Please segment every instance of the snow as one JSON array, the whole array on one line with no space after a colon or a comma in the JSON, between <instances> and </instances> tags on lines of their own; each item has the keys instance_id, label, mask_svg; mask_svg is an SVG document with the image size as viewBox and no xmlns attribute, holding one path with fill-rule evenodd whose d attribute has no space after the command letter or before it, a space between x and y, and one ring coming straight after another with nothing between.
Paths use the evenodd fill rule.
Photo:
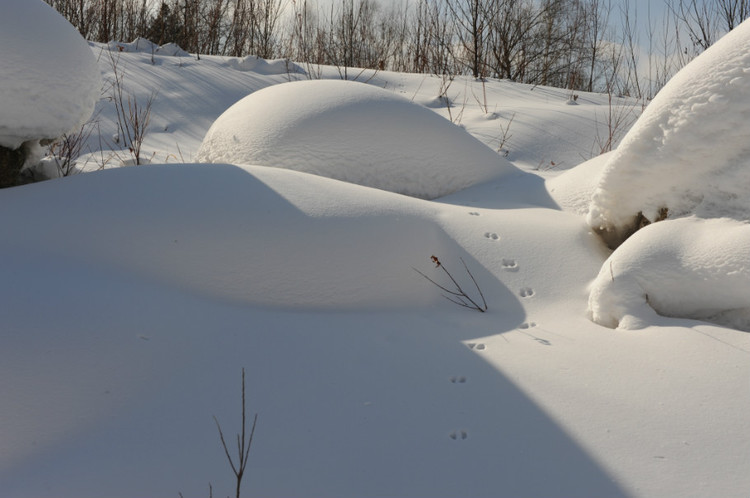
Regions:
<instances>
[{"instance_id":1,"label":"snow","mask_svg":"<svg viewBox=\"0 0 750 498\"><path fill-rule=\"evenodd\" d=\"M32 251L35 245L44 245L51 234L66 233L55 244L56 250L171 285L206 297L273 307L356 309L418 308L434 302L436 297L424 291L424 283L403 270L426 262L431 251L454 253L460 250L442 231L435 219L435 209L424 202L393 194L280 169L226 165L155 165L136 175L130 168L107 171L105 175L79 175L63 186L45 184L18 195L6 195L4 207L8 213L24 212L38 221L33 231L24 237L24 245L13 243L21 251ZM110 224L95 227L98 235L94 244L88 236L100 215L89 213L91 203L106 204ZM15 230L24 231L25 219L11 217L5 221ZM44 211L48 204L59 205L55 218L46 217ZM92 198L90 192L108 192L105 198ZM163 196L171 190L169 207L163 206ZM222 192L220 197L206 198L206 192ZM117 194L107 191L112 183L118 184ZM70 203L70 198L84 198L86 202ZM331 247L331 240L341 241L341 247ZM400 248L396 254L390 249L395 243Z\"/></svg>"},{"instance_id":2,"label":"snow","mask_svg":"<svg viewBox=\"0 0 750 498\"><path fill-rule=\"evenodd\" d=\"M241 71L250 71L261 74L268 75L276 74L277 75L284 75L292 73L299 73L304 72L299 66L287 60L282 59L268 60L262 58L254 55L250 55L245 57L237 59L230 59L227 64L234 69Z\"/></svg>"},{"instance_id":3,"label":"snow","mask_svg":"<svg viewBox=\"0 0 750 498\"><path fill-rule=\"evenodd\" d=\"M287 83L260 90L246 97L223 113L209 129L196 156L200 162L250 164L291 169L420 198L433 199L503 174L510 174L516 171L512 165L463 130L429 110L390 92L360 82L312 80Z\"/></svg>"},{"instance_id":4,"label":"snow","mask_svg":"<svg viewBox=\"0 0 750 498\"><path fill-rule=\"evenodd\" d=\"M133 53L156 54L173 57L189 57L190 54L174 43L167 43L160 46L147 39L140 37L130 42L122 42L112 41L107 44L107 48L111 51L116 52Z\"/></svg>"},{"instance_id":5,"label":"snow","mask_svg":"<svg viewBox=\"0 0 750 498\"><path fill-rule=\"evenodd\" d=\"M730 220L749 221L750 151L747 140L750 115L750 56L744 48L750 41L750 23L745 22L727 35L687 66L658 94L603 167L598 187L591 198L587 221L612 246L617 246L641 225L667 217L668 221L637 231L604 263L591 291L588 310L595 321L609 327L638 328L654 322L653 309L661 315L709 320L747 331L750 288L747 284L749 231L746 225ZM570 172L567 179L557 179L561 202L580 213L581 200L590 186L576 192L574 172ZM594 171L601 165L581 165ZM639 212L647 219L638 221Z\"/></svg>"},{"instance_id":6,"label":"snow","mask_svg":"<svg viewBox=\"0 0 750 498\"><path fill-rule=\"evenodd\" d=\"M592 288L589 300L589 310L593 320L605 326L627 329L643 328L654 321L654 309L660 315L719 321L728 326L747 330L750 323L750 225L730 219L713 219L707 220L691 217L652 224L638 231L613 253L604 264Z\"/></svg>"},{"instance_id":7,"label":"snow","mask_svg":"<svg viewBox=\"0 0 750 498\"><path fill-rule=\"evenodd\" d=\"M98 66L89 46L73 27L52 8L40 0L6 0L3 5L4 15L0 17L0 44L2 51L0 63L0 145L15 150L25 142L33 140L54 139L81 126L92 114L101 89L101 80Z\"/></svg>"},{"instance_id":8,"label":"snow","mask_svg":"<svg viewBox=\"0 0 750 498\"><path fill-rule=\"evenodd\" d=\"M428 110L461 126L491 150L508 150L505 172L430 201L268 164L192 164L211 123L240 99L277 88L294 89L301 73L269 74L233 69L227 57L192 58L122 51L118 61L127 91L143 100L158 89L144 152L154 164L113 169L124 152L105 139L114 132L114 109L105 96L96 103L103 140L93 135L78 168L104 170L0 191L0 324L0 494L5 497L196 496L233 494L234 479L212 417L217 416L229 441L240 427L240 371L246 369L248 415L259 414L242 496L565 497L745 497L748 489L750 340L746 332L708 322L659 316L644 305L644 292L661 314L716 313L726 326L741 327L742 310L734 309L747 293L747 225L728 219L685 218L652 224L611 254L586 222L584 211L608 157L581 164L603 133L608 96L582 93L572 106L567 91L458 77L447 93L455 107ZM405 151L428 158L447 144L425 146L422 128L405 129L395 117L412 117L440 95L441 78L384 72L362 74L377 95L391 91L392 123L367 104L348 117L352 134L382 133L372 123L401 130ZM444 285L451 285L429 259L434 254L469 293L475 289L460 260L464 260L489 304L485 314L451 304L416 269ZM267 150L314 160L313 151L343 148L341 135L321 135L313 142ZM592 288L602 288L601 312L642 330L610 329L591 321L586 313ZM288 132L312 105L288 93L276 106ZM485 154L474 144L452 166L472 171L468 159ZM97 58L106 79L113 75L108 56ZM337 68L320 67L323 79L338 79ZM339 170L361 174L359 161Z\"/></svg>"},{"instance_id":9,"label":"snow","mask_svg":"<svg viewBox=\"0 0 750 498\"><path fill-rule=\"evenodd\" d=\"M750 119L750 54L746 49L750 39L750 22L744 22L716 43L682 70L659 92L627 135L605 168L600 184L592 200L588 217L588 224L598 230L611 233L616 245L632 231L633 220L640 211L651 222L658 218L660 209L667 207L672 218L693 214L704 218L727 217L743 220L750 219L750 198L747 194L750 183L750 149L747 138L747 124Z\"/></svg>"}]
</instances>

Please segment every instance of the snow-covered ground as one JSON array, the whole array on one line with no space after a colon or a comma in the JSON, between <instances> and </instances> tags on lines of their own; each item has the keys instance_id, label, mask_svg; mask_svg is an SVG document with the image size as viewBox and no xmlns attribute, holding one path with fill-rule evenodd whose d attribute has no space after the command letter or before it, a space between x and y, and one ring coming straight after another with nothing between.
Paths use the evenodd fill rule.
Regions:
<instances>
[{"instance_id":1,"label":"snow-covered ground","mask_svg":"<svg viewBox=\"0 0 750 498\"><path fill-rule=\"evenodd\" d=\"M439 97L442 78L381 72L359 78L452 119L498 154L497 164L504 174L480 178L466 189L429 201L288 168L288 157L305 159L306 148L280 151L278 166L194 163L206 132L221 114L253 91L305 77L298 66L247 59L170 56L125 47L116 54L127 90L143 102L156 91L144 154L153 164L118 168L130 152L117 149L114 107L105 84L84 169L106 162L106 170L0 191L0 304L0 493L3 497L198 496L234 494L234 480L212 417L216 415L231 445L240 425L240 371L246 369L248 415L259 414L243 490L243 496L320 497L743 497L748 491L750 341L747 333L704 322L639 313L639 330L610 329L590 321L587 313L591 284L618 299L632 292L640 307L648 303L633 285L613 294L605 286L610 252L586 223L586 210L611 154L585 162L607 137L608 96L581 93L573 106L565 90L457 78L448 89L450 110ZM722 268L747 273L733 247L741 248L747 228L735 221L704 222L691 219L656 223L612 254L614 272L627 268L623 283L638 281L666 254L691 254L692 242L675 224L731 226L740 242L727 235L723 262L706 292L723 288ZM410 179L424 172L432 189L436 177L429 161L414 160L420 142L389 113L374 113L351 120L360 140L391 126L408 145ZM293 116L318 113L322 130L332 129L324 92L282 104L286 126L298 126ZM451 289L444 267L473 300L487 299L485 314L455 305L418 272ZM454 165L471 176L489 149L461 141L465 157ZM654 231L662 249L651 262L640 259L639 240ZM105 82L112 80L112 63L103 46L93 45ZM334 135L320 137L320 150L352 152ZM683 281L656 288L681 290L697 283L686 271ZM640 103L622 100L617 112L640 113ZM319 68L326 79L338 78L336 68ZM700 239L710 254L719 237ZM413 119L408 101L396 115ZM748 292L742 282L726 292ZM379 143L388 158L399 152Z\"/></svg>"}]
</instances>

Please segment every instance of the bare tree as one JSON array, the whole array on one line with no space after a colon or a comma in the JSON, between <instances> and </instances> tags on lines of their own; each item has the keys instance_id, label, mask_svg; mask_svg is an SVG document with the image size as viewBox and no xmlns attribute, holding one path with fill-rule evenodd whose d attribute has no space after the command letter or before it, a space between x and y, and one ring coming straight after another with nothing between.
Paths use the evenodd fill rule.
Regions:
<instances>
[{"instance_id":1,"label":"bare tree","mask_svg":"<svg viewBox=\"0 0 750 498\"><path fill-rule=\"evenodd\" d=\"M486 60L485 54L489 17L496 14L483 0L446 0L446 4L458 28L456 32L461 45L467 56L469 68L473 77L477 78L485 76L486 72L485 64Z\"/></svg>"}]
</instances>

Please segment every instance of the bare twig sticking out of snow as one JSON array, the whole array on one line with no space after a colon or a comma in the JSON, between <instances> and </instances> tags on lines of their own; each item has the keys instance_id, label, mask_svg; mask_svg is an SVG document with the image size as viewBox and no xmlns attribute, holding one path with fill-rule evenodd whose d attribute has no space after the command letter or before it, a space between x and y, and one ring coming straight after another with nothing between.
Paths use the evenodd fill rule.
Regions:
<instances>
[{"instance_id":1,"label":"bare twig sticking out of snow","mask_svg":"<svg viewBox=\"0 0 750 498\"><path fill-rule=\"evenodd\" d=\"M460 306L483 312L487 311L488 307L484 296L473 275L466 264L462 257L460 259L466 271L473 283L482 301L481 305L467 294L450 272L440 261L436 256L432 255L431 260L436 265L435 267L443 270L453 284L454 289L447 288L429 277L419 270L413 268L415 271L444 292L443 297Z\"/></svg>"},{"instance_id":2,"label":"bare twig sticking out of snow","mask_svg":"<svg viewBox=\"0 0 750 498\"><path fill-rule=\"evenodd\" d=\"M236 477L236 498L240 498L241 483L244 476L253 439L258 417L257 413L255 414L249 436L246 435L246 414L245 391L245 371L243 367L242 372L242 404L241 433L236 435L237 443L238 460L236 462L230 454L223 432L218 419L214 415L214 420L218 429L222 445L232 470Z\"/></svg>"},{"instance_id":3,"label":"bare twig sticking out of snow","mask_svg":"<svg viewBox=\"0 0 750 498\"><path fill-rule=\"evenodd\" d=\"M62 178L77 173L76 161L83 151L83 147L91 136L95 125L98 125L98 116L96 115L76 130L69 133L63 134L61 138L49 145L49 154L53 159L57 168L58 175Z\"/></svg>"},{"instance_id":4,"label":"bare twig sticking out of snow","mask_svg":"<svg viewBox=\"0 0 750 498\"><path fill-rule=\"evenodd\" d=\"M141 149L149 128L152 104L156 96L156 91L152 92L145 103L139 101L134 94L125 92L123 79L124 75L118 66L118 60L110 50L109 55L114 77L112 84L112 100L115 106L118 126L118 142L127 147L135 165L142 165Z\"/></svg>"}]
</instances>

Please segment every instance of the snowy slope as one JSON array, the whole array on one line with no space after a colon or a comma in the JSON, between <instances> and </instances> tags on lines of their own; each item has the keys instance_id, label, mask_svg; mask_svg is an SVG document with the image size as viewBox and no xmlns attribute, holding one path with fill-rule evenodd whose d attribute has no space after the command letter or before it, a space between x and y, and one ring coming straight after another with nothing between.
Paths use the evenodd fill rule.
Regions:
<instances>
[{"instance_id":1,"label":"snowy slope","mask_svg":"<svg viewBox=\"0 0 750 498\"><path fill-rule=\"evenodd\" d=\"M609 330L587 319L589 288L609 254L578 210L598 165L550 179L528 172L490 180L431 202L308 174L255 166L188 164L214 119L249 92L302 76L237 71L237 62L216 58L192 59L123 52L118 60L130 89L142 97L159 88L147 150L159 164L92 173L0 192L1 309L0 386L0 494L7 497L206 496L210 482L216 497L233 493L234 483L212 417L216 415L229 439L239 429L241 368L247 369L247 410L259 415L243 496L569 497L742 497L750 485L746 470L750 428L747 416L750 342L746 333L700 322L653 316L641 331ZM485 107L481 83L461 78L448 90L455 107L433 110L462 124L493 149L513 113L508 159L527 171L555 161L553 170L576 165L596 141L607 96L583 95L571 106L564 91L489 82ZM480 313L451 304L416 269L445 285L451 285L429 259L435 254L472 296L474 289L461 263L462 257L488 300L488 312ZM422 104L435 105L440 79L378 72L370 81ZM98 103L102 136L113 133L110 102ZM115 147L105 143L103 152L91 151L90 162L106 158ZM106 55L99 59L105 78L111 73Z\"/></svg>"}]
</instances>

